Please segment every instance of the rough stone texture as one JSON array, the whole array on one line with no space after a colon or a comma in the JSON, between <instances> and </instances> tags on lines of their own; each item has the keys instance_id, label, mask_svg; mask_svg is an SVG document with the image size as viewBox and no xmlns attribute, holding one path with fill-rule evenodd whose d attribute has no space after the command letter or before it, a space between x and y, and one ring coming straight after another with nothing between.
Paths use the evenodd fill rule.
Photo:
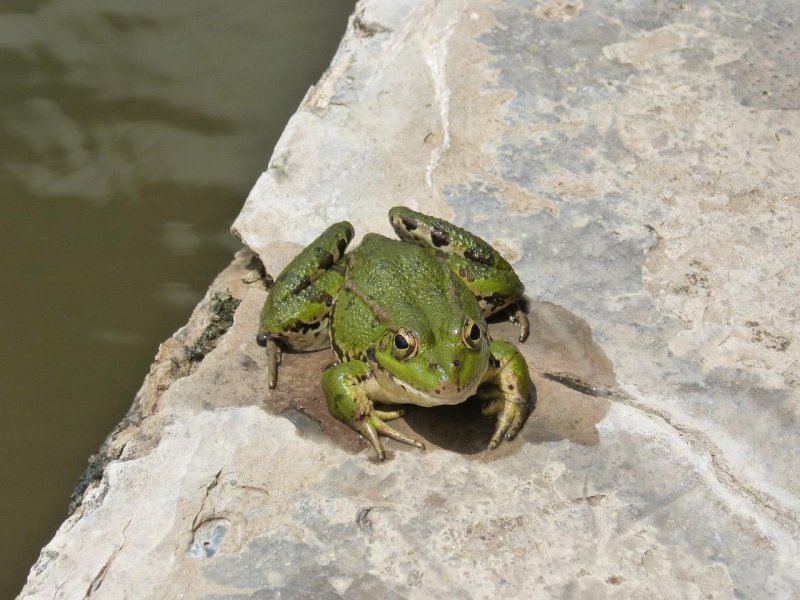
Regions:
<instances>
[{"instance_id":1,"label":"rough stone texture","mask_svg":"<svg viewBox=\"0 0 800 600\"><path fill-rule=\"evenodd\" d=\"M716 3L552 0L548 2L373 0L361 2L333 65L295 114L233 228L273 274L330 222L348 218L358 233L388 232L387 207L404 204L448 218L497 244L522 276L531 299L532 340L522 346L534 374L537 407L517 440L490 454L481 451L492 429L472 405L410 412L404 425L430 442L425 453L387 441L391 460L375 465L363 441L326 415L317 379L330 354L286 355L277 391L267 393L264 355L253 339L264 292L245 253L213 285L243 299L232 327L199 365L180 358L208 321L209 295L185 329L164 344L129 416L103 448L109 464L35 564L21 598L449 598L532 597L787 598L799 596L800 417L800 214L796 178L800 168L800 68L796 2ZM513 327L498 324L495 335L513 337Z\"/></svg>"}]
</instances>

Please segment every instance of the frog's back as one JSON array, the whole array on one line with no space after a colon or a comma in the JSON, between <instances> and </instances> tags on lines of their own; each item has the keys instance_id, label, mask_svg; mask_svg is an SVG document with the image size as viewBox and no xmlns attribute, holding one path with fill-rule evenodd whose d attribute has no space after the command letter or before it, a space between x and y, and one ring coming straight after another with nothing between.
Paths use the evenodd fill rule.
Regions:
<instances>
[{"instance_id":1,"label":"frog's back","mask_svg":"<svg viewBox=\"0 0 800 600\"><path fill-rule=\"evenodd\" d=\"M394 329L403 326L438 337L436 332L460 328L466 316L478 321L482 320L480 308L475 298L441 258L437 257L434 250L395 240L376 234L367 234L349 260L347 282L337 302L334 327L336 331L345 332L352 348L363 350L376 341L376 337L387 327Z\"/></svg>"},{"instance_id":2,"label":"frog's back","mask_svg":"<svg viewBox=\"0 0 800 600\"><path fill-rule=\"evenodd\" d=\"M412 309L423 302L425 308L436 311L440 300L444 300L444 306L450 307L452 302L448 299L449 283L453 277L449 267L440 259L436 257L431 249L388 238L378 234L367 234L355 253L351 273L352 279L366 286L370 295L383 305L391 305L393 313L402 318L412 316L403 313L407 311L417 312Z\"/></svg>"}]
</instances>

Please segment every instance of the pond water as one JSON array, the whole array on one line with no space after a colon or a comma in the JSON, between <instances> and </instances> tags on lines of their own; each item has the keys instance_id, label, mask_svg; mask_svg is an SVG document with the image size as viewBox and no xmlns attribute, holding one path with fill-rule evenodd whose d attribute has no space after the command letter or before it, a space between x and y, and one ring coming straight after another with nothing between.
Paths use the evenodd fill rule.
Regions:
<instances>
[{"instance_id":1,"label":"pond water","mask_svg":"<svg viewBox=\"0 0 800 600\"><path fill-rule=\"evenodd\" d=\"M182 325L216 273L226 265L239 245L227 229L263 168L281 131L307 90L326 69L342 35L355 0L171 0L4 0L0 6L0 263L2 274L0 368L0 518L0 598L16 596L32 563L66 515L68 497L87 460L128 408L161 341Z\"/></svg>"}]
</instances>

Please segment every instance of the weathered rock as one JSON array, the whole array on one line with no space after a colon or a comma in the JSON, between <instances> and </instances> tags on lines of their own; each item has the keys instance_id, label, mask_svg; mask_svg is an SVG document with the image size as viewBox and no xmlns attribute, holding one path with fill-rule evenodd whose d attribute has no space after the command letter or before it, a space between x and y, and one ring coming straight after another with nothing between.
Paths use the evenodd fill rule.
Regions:
<instances>
[{"instance_id":1,"label":"weathered rock","mask_svg":"<svg viewBox=\"0 0 800 600\"><path fill-rule=\"evenodd\" d=\"M530 294L533 335L523 346L536 384L536 410L516 440L489 454L482 451L492 428L471 405L409 412L404 425L428 441L426 453L386 441L391 460L376 465L364 441L328 416L316 381L330 354L285 355L277 391L267 392L264 352L253 341L264 290L241 280L252 267L243 254L213 285L242 299L231 327L199 363L184 354L207 327L211 292L185 331L166 343L131 413L136 416L108 442L108 465L35 564L21 598L174 598L311 598L657 597L661 598L796 597L800 591L796 557L800 555L799 390L800 203L795 181L800 165L796 5L787 1L726 7L699 2L643 4L626 0L588 5L578 2L372 0L361 2L329 73L307 94L233 228L274 274L330 222L349 218L358 234L389 231L386 209L400 203L449 218L500 246L522 277ZM511 325L497 325L495 335L513 337Z\"/></svg>"}]
</instances>

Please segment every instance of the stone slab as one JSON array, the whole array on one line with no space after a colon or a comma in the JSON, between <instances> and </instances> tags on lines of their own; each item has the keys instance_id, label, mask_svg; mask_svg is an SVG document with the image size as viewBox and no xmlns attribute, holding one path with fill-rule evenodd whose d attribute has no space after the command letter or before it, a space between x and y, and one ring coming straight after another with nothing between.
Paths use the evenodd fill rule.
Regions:
<instances>
[{"instance_id":1,"label":"stone slab","mask_svg":"<svg viewBox=\"0 0 800 600\"><path fill-rule=\"evenodd\" d=\"M800 171L797 4L786 1L739 3L468 0L363 0L328 72L304 99L232 228L274 275L330 222L349 219L359 237L370 230L390 234L386 210L399 203L450 219L495 243L519 271L531 300L532 339L522 346L536 385L536 409L516 441L491 454L480 451L489 430L473 406L412 411L401 425L428 440L426 453L388 442L390 461L374 464L364 442L326 415L317 381L329 354L287 355L278 390L267 392L264 355L253 339L264 292L243 256L213 285L242 299L232 327L200 364L186 366L176 357L208 318L201 305L185 330L166 343L135 405L136 418L109 439L105 472L43 552L20 598L276 598L449 598L526 597L793 598L799 594L800 516L800 351L800 213L796 179ZM496 325L493 335L513 336L510 326Z\"/></svg>"}]
</instances>

